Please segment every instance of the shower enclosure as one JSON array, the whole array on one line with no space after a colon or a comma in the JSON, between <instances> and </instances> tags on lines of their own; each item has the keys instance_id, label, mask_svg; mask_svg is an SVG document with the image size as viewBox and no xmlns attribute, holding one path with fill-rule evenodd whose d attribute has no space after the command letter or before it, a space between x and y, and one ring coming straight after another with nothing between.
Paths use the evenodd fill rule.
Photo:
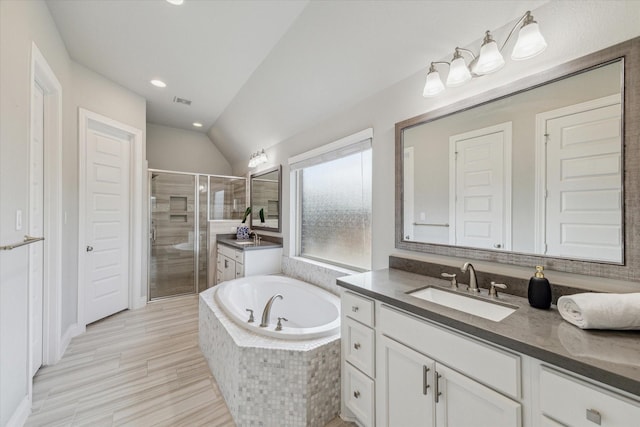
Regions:
<instances>
[{"instance_id":1,"label":"shower enclosure","mask_svg":"<svg viewBox=\"0 0 640 427\"><path fill-rule=\"evenodd\" d=\"M208 262L209 258L208 237L208 228L209 220L231 220L241 218L246 202L246 178L186 173L149 169L150 219L150 250L148 300L157 299L200 292L208 288Z\"/></svg>"}]
</instances>

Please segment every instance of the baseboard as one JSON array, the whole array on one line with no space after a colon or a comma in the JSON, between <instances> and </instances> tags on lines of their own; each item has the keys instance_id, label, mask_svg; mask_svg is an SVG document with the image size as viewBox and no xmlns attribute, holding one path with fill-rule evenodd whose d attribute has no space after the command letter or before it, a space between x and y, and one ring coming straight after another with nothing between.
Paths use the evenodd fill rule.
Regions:
<instances>
[{"instance_id":1,"label":"baseboard","mask_svg":"<svg viewBox=\"0 0 640 427\"><path fill-rule=\"evenodd\" d=\"M66 349L70 343L71 340L76 336L80 335L85 332L86 328L85 327L81 327L77 324L72 324L63 335L60 343L58 360L63 356Z\"/></svg>"},{"instance_id":2,"label":"baseboard","mask_svg":"<svg viewBox=\"0 0 640 427\"><path fill-rule=\"evenodd\" d=\"M144 297L140 297L136 299L134 299L131 309L137 309L145 307L147 303L147 299L146 296Z\"/></svg>"},{"instance_id":3,"label":"baseboard","mask_svg":"<svg viewBox=\"0 0 640 427\"><path fill-rule=\"evenodd\" d=\"M31 412L31 402L28 396L25 396L18 406L6 425L6 427L21 427L25 424L27 419Z\"/></svg>"}]
</instances>

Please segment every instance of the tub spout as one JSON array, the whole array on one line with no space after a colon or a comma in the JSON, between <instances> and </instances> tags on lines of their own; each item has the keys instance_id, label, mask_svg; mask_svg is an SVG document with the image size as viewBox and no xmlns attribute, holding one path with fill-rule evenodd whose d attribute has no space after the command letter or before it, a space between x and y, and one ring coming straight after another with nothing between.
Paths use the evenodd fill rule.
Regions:
<instances>
[{"instance_id":1,"label":"tub spout","mask_svg":"<svg viewBox=\"0 0 640 427\"><path fill-rule=\"evenodd\" d=\"M276 294L270 298L268 302L267 302L262 314L262 320L260 325L258 326L263 327L267 327L270 315L270 313L272 305L276 299L283 299L283 296L280 294Z\"/></svg>"}]
</instances>

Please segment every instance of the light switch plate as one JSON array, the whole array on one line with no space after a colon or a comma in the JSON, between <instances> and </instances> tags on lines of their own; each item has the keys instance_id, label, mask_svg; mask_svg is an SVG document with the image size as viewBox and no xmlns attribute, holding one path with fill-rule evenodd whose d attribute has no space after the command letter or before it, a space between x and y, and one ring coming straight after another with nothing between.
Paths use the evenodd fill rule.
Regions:
<instances>
[{"instance_id":1,"label":"light switch plate","mask_svg":"<svg viewBox=\"0 0 640 427\"><path fill-rule=\"evenodd\" d=\"M16 218L15 223L16 223L15 227L16 231L18 231L22 230L22 210L17 210L16 213Z\"/></svg>"}]
</instances>

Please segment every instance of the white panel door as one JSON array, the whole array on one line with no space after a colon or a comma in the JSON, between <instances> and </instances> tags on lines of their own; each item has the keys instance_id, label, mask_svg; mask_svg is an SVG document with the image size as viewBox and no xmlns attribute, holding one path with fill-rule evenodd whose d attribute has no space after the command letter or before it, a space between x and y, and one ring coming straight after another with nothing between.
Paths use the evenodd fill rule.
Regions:
<instances>
[{"instance_id":1,"label":"white panel door","mask_svg":"<svg viewBox=\"0 0 640 427\"><path fill-rule=\"evenodd\" d=\"M522 423L521 404L516 402L469 378L445 366L438 364L436 368L439 386L438 390L440 394L436 406L436 418L438 427L461 427L480 426L503 427L520 427Z\"/></svg>"},{"instance_id":2,"label":"white panel door","mask_svg":"<svg viewBox=\"0 0 640 427\"><path fill-rule=\"evenodd\" d=\"M617 262L622 261L622 215L621 104L617 104L591 109L546 120L546 179L547 189L546 212L546 254L550 255L584 259L594 259Z\"/></svg>"},{"instance_id":3,"label":"white panel door","mask_svg":"<svg viewBox=\"0 0 640 427\"><path fill-rule=\"evenodd\" d=\"M130 145L130 138L116 129L90 121L87 131L86 164L86 231L85 298L85 324L90 323L128 308L129 278L129 239Z\"/></svg>"},{"instance_id":4,"label":"white panel door","mask_svg":"<svg viewBox=\"0 0 640 427\"><path fill-rule=\"evenodd\" d=\"M33 115L29 170L30 179L29 186L29 206L28 235L35 237L44 236L44 94L42 88L35 83L35 90L33 94L32 107ZM33 377L42 364L43 358L43 248L43 242L32 243L28 248L29 260L29 271L28 275L30 302L29 312L31 363L31 376Z\"/></svg>"},{"instance_id":5,"label":"white panel door","mask_svg":"<svg viewBox=\"0 0 640 427\"><path fill-rule=\"evenodd\" d=\"M429 427L435 424L434 396L435 388L433 383L435 362L429 358L382 335L379 340L382 352L381 357L382 370L378 372L378 391L383 393L383 398L378 402L383 402L384 407L380 408L378 425L384 427L397 427L418 426Z\"/></svg>"},{"instance_id":6,"label":"white panel door","mask_svg":"<svg viewBox=\"0 0 640 427\"><path fill-rule=\"evenodd\" d=\"M510 144L511 138L511 122L450 137L450 143L454 150L454 167L452 193L450 197L454 200L453 220L456 245L492 249L511 249L510 234L507 229L510 225L510 188L506 183L511 181L506 171Z\"/></svg>"}]
</instances>

